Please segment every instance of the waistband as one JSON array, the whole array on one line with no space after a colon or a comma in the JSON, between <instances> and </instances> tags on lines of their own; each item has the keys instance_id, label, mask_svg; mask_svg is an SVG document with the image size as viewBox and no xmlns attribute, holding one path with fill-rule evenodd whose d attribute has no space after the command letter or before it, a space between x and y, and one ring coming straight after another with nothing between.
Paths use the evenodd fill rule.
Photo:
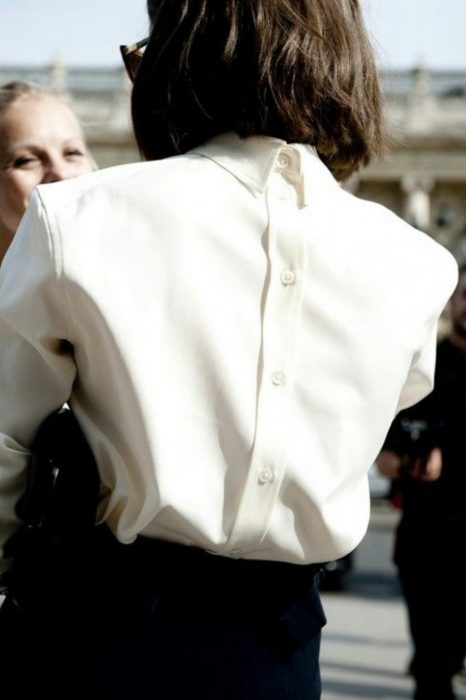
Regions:
<instances>
[{"instance_id":1,"label":"waistband","mask_svg":"<svg viewBox=\"0 0 466 700\"><path fill-rule=\"evenodd\" d=\"M199 602L202 598L211 604L216 601L222 606L224 600L229 606L264 607L282 610L307 593L317 582L323 564L298 565L274 561L235 559L209 553L197 547L188 546L140 535L133 544L127 545L120 544L106 526L99 526L97 535L100 571L105 570L105 576L115 576L124 587L140 591L161 590L179 599L195 598Z\"/></svg>"},{"instance_id":2,"label":"waistband","mask_svg":"<svg viewBox=\"0 0 466 700\"><path fill-rule=\"evenodd\" d=\"M138 537L134 543L127 545L120 543L106 525L99 525L78 540L69 542L63 550L52 548L49 552L40 539L30 542L26 558L16 558L10 598L18 609L41 620L53 613L56 619L72 620L106 619L109 626L119 621L122 609L131 608L137 616L139 608L147 610L147 604L172 613L197 617L208 615L247 616L264 621L296 644L304 645L326 624L318 590L320 564L300 565L270 561L235 559L214 555L197 548L146 537Z\"/></svg>"}]
</instances>

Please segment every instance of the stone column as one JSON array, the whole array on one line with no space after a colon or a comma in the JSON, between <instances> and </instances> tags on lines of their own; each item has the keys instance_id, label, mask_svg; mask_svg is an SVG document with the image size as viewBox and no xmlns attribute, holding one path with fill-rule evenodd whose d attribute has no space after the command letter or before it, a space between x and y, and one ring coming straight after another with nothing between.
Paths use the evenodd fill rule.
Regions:
<instances>
[{"instance_id":1,"label":"stone column","mask_svg":"<svg viewBox=\"0 0 466 700\"><path fill-rule=\"evenodd\" d=\"M57 57L53 62L50 67L49 72L49 82L52 89L58 94L65 94L66 92L67 72L66 67L60 57Z\"/></svg>"},{"instance_id":2,"label":"stone column","mask_svg":"<svg viewBox=\"0 0 466 700\"><path fill-rule=\"evenodd\" d=\"M435 120L436 108L436 101L431 91L431 75L429 70L425 65L421 64L413 69L412 74L413 78L412 89L408 97L406 105L406 110L404 127L406 131L416 133L425 133L431 131Z\"/></svg>"},{"instance_id":3,"label":"stone column","mask_svg":"<svg viewBox=\"0 0 466 700\"><path fill-rule=\"evenodd\" d=\"M415 174L408 174L401 180L401 187L405 195L404 211L403 216L407 222L419 229L428 232L431 227L431 203L430 194L434 185L434 181L431 177Z\"/></svg>"}]
</instances>

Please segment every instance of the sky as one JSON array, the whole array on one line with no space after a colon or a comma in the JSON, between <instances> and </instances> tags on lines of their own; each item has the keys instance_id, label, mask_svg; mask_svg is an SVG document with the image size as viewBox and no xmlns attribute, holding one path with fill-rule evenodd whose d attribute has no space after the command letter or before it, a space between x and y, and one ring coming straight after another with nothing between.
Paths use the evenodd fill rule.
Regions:
<instances>
[{"instance_id":1,"label":"sky","mask_svg":"<svg viewBox=\"0 0 466 700\"><path fill-rule=\"evenodd\" d=\"M0 0L0 78L2 65L45 65L58 58L68 65L114 66L119 64L119 43L131 43L147 34L147 21L144 0ZM466 69L466 0L361 0L380 66L387 68L409 68L421 62L433 68Z\"/></svg>"}]
</instances>

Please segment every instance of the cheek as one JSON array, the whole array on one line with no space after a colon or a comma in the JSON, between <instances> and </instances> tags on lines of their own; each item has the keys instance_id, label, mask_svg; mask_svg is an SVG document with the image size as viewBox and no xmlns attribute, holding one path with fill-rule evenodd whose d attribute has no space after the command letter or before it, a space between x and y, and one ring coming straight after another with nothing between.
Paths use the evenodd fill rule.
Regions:
<instances>
[{"instance_id":1,"label":"cheek","mask_svg":"<svg viewBox=\"0 0 466 700\"><path fill-rule=\"evenodd\" d=\"M40 181L36 174L24 172L23 173L7 174L3 174L0 180L0 216L4 225L11 231L15 232L23 215L29 201L30 196L34 188Z\"/></svg>"},{"instance_id":2,"label":"cheek","mask_svg":"<svg viewBox=\"0 0 466 700\"><path fill-rule=\"evenodd\" d=\"M91 160L86 160L82 162L76 163L73 169L73 176L76 176L88 174L95 170L95 166Z\"/></svg>"}]
</instances>

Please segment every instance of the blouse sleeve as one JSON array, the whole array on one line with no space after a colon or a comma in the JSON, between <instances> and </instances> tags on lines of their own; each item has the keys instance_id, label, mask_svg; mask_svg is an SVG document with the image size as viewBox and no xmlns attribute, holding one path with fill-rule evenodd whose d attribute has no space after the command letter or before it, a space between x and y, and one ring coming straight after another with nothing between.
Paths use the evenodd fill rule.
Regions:
<instances>
[{"instance_id":1,"label":"blouse sleeve","mask_svg":"<svg viewBox=\"0 0 466 700\"><path fill-rule=\"evenodd\" d=\"M0 573L8 568L8 563L1 556L5 542L18 526L15 506L24 489L29 447L40 424L47 415L61 407L69 398L75 375L75 367L67 324L65 296L61 283L62 270L59 246L54 240L38 193L36 191L0 270Z\"/></svg>"},{"instance_id":2,"label":"blouse sleeve","mask_svg":"<svg viewBox=\"0 0 466 700\"><path fill-rule=\"evenodd\" d=\"M397 409L398 412L417 403L432 391L434 384L434 376L436 360L436 351L438 331L438 320L456 287L458 280L458 268L455 259L443 248L436 244L436 255L418 302L418 318L427 318L422 327L423 331L420 335L421 339L419 347L414 355L406 381L401 391Z\"/></svg>"},{"instance_id":3,"label":"blouse sleeve","mask_svg":"<svg viewBox=\"0 0 466 700\"><path fill-rule=\"evenodd\" d=\"M437 333L437 323L434 323L422 348L414 357L407 380L402 389L398 403L397 412L414 405L431 392L434 385L434 377L436 353Z\"/></svg>"}]
</instances>

